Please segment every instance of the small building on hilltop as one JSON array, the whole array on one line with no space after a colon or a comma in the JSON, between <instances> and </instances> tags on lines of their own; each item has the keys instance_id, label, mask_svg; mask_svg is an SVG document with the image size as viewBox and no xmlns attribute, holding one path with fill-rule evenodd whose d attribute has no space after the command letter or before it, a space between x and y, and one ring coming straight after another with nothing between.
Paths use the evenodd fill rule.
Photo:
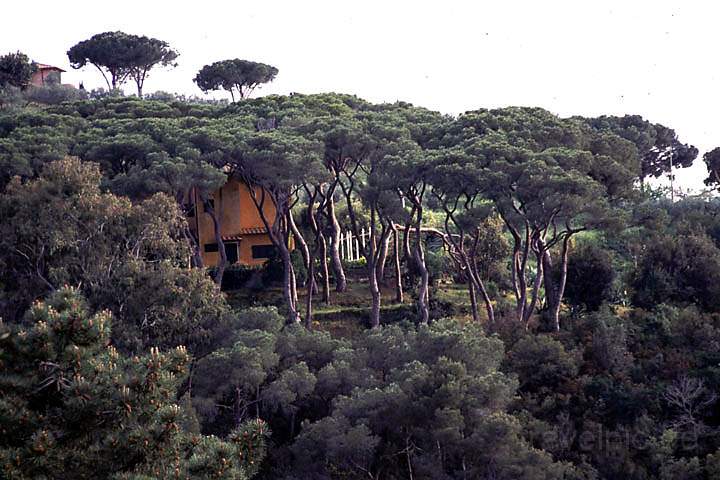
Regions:
<instances>
[{"instance_id":1,"label":"small building on hilltop","mask_svg":"<svg viewBox=\"0 0 720 480\"><path fill-rule=\"evenodd\" d=\"M50 65L40 63L36 63L37 70L32 74L30 81L30 85L41 87L41 86L52 85L59 85L62 83L61 78L61 74L65 72L63 69Z\"/></svg>"},{"instance_id":2,"label":"small building on hilltop","mask_svg":"<svg viewBox=\"0 0 720 480\"><path fill-rule=\"evenodd\" d=\"M240 180L230 177L225 185L210 195L210 202L220 223L221 237L225 246L228 265L237 264L249 266L260 266L274 254L275 249L253 200L248 186ZM190 201L188 222L199 243L204 266L216 266L219 261L219 251L212 218L206 211L197 191L192 191ZM272 222L276 213L275 205L267 195L263 210L267 219Z\"/></svg>"}]
</instances>

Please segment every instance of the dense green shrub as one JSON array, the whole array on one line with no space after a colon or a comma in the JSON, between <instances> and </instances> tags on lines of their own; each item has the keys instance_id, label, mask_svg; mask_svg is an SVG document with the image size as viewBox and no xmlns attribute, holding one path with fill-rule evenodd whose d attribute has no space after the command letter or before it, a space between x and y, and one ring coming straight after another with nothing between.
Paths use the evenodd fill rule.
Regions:
<instances>
[{"instance_id":1,"label":"dense green shrub","mask_svg":"<svg viewBox=\"0 0 720 480\"><path fill-rule=\"evenodd\" d=\"M192 413L176 402L176 394L186 374L190 358L182 346L163 353L156 348L141 356L126 357L109 345L112 317L107 311L91 314L86 302L76 290L62 289L51 296L47 302L34 304L26 316L24 325L11 327L0 324L0 470L6 479L39 478L70 479L113 478L165 478L178 477L196 479L217 478L238 480L254 473L264 455L267 428L263 422L253 420L234 427L225 440L182 430L181 426Z\"/></svg>"}]
</instances>

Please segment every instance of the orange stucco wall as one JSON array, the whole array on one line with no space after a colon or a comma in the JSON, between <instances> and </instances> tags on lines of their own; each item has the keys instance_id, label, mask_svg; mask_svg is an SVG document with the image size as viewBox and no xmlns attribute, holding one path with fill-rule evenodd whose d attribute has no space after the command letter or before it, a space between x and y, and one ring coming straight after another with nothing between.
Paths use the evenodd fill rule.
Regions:
<instances>
[{"instance_id":1,"label":"orange stucco wall","mask_svg":"<svg viewBox=\"0 0 720 480\"><path fill-rule=\"evenodd\" d=\"M42 86L48 83L61 83L61 72L57 70L49 69L40 69L33 73L30 80L30 84L36 86ZM56 82L51 81L51 79L57 79Z\"/></svg>"},{"instance_id":2,"label":"orange stucco wall","mask_svg":"<svg viewBox=\"0 0 720 480\"><path fill-rule=\"evenodd\" d=\"M226 237L239 237L239 240L232 240L226 241L226 246L233 247L228 242L238 242L238 263L246 265L257 266L262 265L266 258L252 258L252 245L272 245L268 233L247 233L242 231L251 228L261 228L265 230L261 217L251 197L249 188L246 184L231 177L225 185L210 196L213 200L216 214L221 220L221 236ZM205 252L205 245L216 243L212 218L205 211L197 194L193 192L190 202L194 204L194 216L188 219L191 229L195 231L200 244L203 261L206 266L216 266L219 259L219 252ZM276 212L275 205L267 196L263 210L267 219L272 223ZM261 191L257 189L258 199Z\"/></svg>"}]
</instances>

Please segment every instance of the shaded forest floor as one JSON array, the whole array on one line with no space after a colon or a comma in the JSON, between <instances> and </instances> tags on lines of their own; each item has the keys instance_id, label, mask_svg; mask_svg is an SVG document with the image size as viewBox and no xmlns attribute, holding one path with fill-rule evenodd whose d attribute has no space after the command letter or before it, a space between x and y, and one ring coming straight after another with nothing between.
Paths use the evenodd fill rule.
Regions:
<instances>
[{"instance_id":1,"label":"shaded forest floor","mask_svg":"<svg viewBox=\"0 0 720 480\"><path fill-rule=\"evenodd\" d=\"M330 302L325 305L320 294L314 295L313 308L313 328L326 331L337 337L352 338L367 327L370 314L370 297L367 281L349 278L347 290L341 293L335 292L331 285ZM471 320L471 309L466 285L442 283L434 287L431 298L431 308L434 317L452 316L461 320ZM226 291L228 300L233 308L241 308L265 306L276 306L281 312L285 311L282 291L279 285L272 285L259 290L252 290L246 288ZM394 286L391 281L381 287L381 322L385 324L396 323L405 320L414 320L416 316L414 291L406 291L403 303L396 303ZM298 288L298 303L304 318L307 293L305 288Z\"/></svg>"}]
</instances>

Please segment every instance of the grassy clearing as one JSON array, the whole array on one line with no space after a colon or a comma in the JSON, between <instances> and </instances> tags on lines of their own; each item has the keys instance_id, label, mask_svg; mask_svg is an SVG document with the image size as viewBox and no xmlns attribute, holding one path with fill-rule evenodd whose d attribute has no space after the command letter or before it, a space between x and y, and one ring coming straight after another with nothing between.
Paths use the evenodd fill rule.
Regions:
<instances>
[{"instance_id":1,"label":"grassy clearing","mask_svg":"<svg viewBox=\"0 0 720 480\"><path fill-rule=\"evenodd\" d=\"M313 309L313 327L320 330L328 331L334 336L349 338L353 337L367 328L370 314L370 298L367 282L359 279L349 279L347 292L338 293L331 289L331 300L329 304L322 303L320 295L314 296ZM466 286L449 283L442 283L433 290L433 300L434 316L442 316L451 315L463 321L471 321L470 303ZM254 291L245 288L226 292L230 304L235 308L245 308L253 306L275 306L284 314L285 308L282 291L279 286L272 286ZM406 292L404 304L395 302L395 292L393 286L383 286L381 290L381 322L386 323L393 323L407 319L411 320L415 318L415 299L412 292ZM298 300L301 307L301 314L305 314L306 290L302 287L298 292Z\"/></svg>"}]
</instances>

